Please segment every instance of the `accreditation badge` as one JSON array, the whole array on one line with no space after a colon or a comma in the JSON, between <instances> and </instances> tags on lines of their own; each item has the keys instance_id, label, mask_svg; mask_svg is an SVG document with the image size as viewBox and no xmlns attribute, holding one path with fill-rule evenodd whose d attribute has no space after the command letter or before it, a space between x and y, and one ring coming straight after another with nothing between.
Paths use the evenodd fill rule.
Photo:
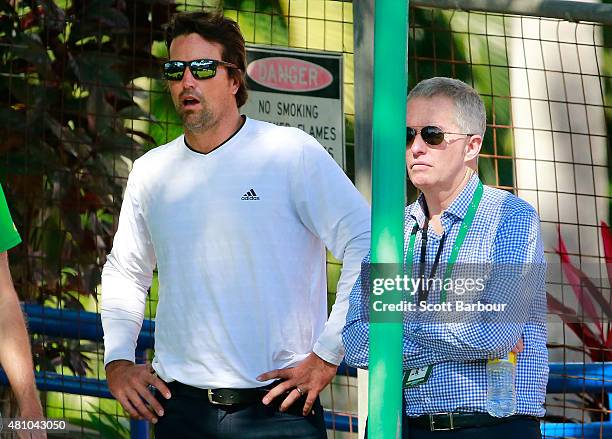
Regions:
<instances>
[{"instance_id":1,"label":"accreditation badge","mask_svg":"<svg viewBox=\"0 0 612 439\"><path fill-rule=\"evenodd\" d=\"M428 366L421 368L410 369L405 371L404 375L403 388L409 388L417 386L426 382L429 378L433 369L433 365L428 365Z\"/></svg>"}]
</instances>

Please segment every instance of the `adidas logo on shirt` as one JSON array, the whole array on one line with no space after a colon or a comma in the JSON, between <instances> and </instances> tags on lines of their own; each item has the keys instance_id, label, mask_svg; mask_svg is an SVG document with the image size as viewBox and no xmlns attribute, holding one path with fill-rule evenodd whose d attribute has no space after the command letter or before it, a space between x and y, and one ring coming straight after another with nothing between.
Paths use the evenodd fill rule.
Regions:
<instances>
[{"instance_id":1,"label":"adidas logo on shirt","mask_svg":"<svg viewBox=\"0 0 612 439\"><path fill-rule=\"evenodd\" d=\"M255 193L254 189L252 189L246 193L242 196L241 200L260 200L260 197Z\"/></svg>"}]
</instances>

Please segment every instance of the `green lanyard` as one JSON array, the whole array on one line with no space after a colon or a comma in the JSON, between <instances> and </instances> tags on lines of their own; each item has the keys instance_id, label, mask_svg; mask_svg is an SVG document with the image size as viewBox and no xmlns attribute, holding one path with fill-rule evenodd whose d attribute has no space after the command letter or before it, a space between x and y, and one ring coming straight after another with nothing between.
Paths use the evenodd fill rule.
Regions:
<instances>
[{"instance_id":1,"label":"green lanyard","mask_svg":"<svg viewBox=\"0 0 612 439\"><path fill-rule=\"evenodd\" d=\"M459 232L455 241L450 255L447 264L444 276L444 284L451 276L453 267L457 259L459 252L475 216L477 209L482 197L484 188L480 180L471 200L470 205L461 224ZM417 232L413 231L410 236L406 258L406 274L408 278L412 277L414 254L414 245ZM446 292L443 287L440 300L442 304L447 301Z\"/></svg>"}]
</instances>

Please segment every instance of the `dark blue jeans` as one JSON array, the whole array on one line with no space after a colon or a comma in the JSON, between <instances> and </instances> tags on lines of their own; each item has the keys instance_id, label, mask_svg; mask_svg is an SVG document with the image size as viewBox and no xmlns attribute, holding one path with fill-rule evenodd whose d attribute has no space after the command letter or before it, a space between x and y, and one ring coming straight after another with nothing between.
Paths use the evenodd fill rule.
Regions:
<instances>
[{"instance_id":1,"label":"dark blue jeans","mask_svg":"<svg viewBox=\"0 0 612 439\"><path fill-rule=\"evenodd\" d=\"M278 412L278 406L282 401L266 406L259 402L254 404L226 406L212 405L206 398L197 398L189 396L175 395L168 401L155 391L158 400L164 408L164 416L160 417L154 427L156 439L260 439L290 438L323 439L327 438L323 415L323 410L318 398L313 408L314 414L305 417L298 413L303 405L303 401L295 401L296 407L289 413Z\"/></svg>"}]
</instances>

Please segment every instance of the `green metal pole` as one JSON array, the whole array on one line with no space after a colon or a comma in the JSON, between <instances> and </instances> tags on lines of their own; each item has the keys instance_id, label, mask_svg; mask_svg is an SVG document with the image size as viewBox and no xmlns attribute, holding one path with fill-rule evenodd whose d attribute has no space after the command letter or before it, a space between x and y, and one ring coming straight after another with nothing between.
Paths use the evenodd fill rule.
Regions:
<instances>
[{"instance_id":1,"label":"green metal pole","mask_svg":"<svg viewBox=\"0 0 612 439\"><path fill-rule=\"evenodd\" d=\"M374 42L373 136L372 187L372 263L371 278L381 277L388 278L402 273L403 249L403 230L406 178L405 158L407 70L407 44L408 0L375 0ZM382 439L392 439L401 437L402 379L402 312L381 310L381 303L397 303L402 299L400 292L386 290L384 294L377 296L370 294L370 325L368 431L369 438ZM374 307L374 301L381 301Z\"/></svg>"}]
</instances>

